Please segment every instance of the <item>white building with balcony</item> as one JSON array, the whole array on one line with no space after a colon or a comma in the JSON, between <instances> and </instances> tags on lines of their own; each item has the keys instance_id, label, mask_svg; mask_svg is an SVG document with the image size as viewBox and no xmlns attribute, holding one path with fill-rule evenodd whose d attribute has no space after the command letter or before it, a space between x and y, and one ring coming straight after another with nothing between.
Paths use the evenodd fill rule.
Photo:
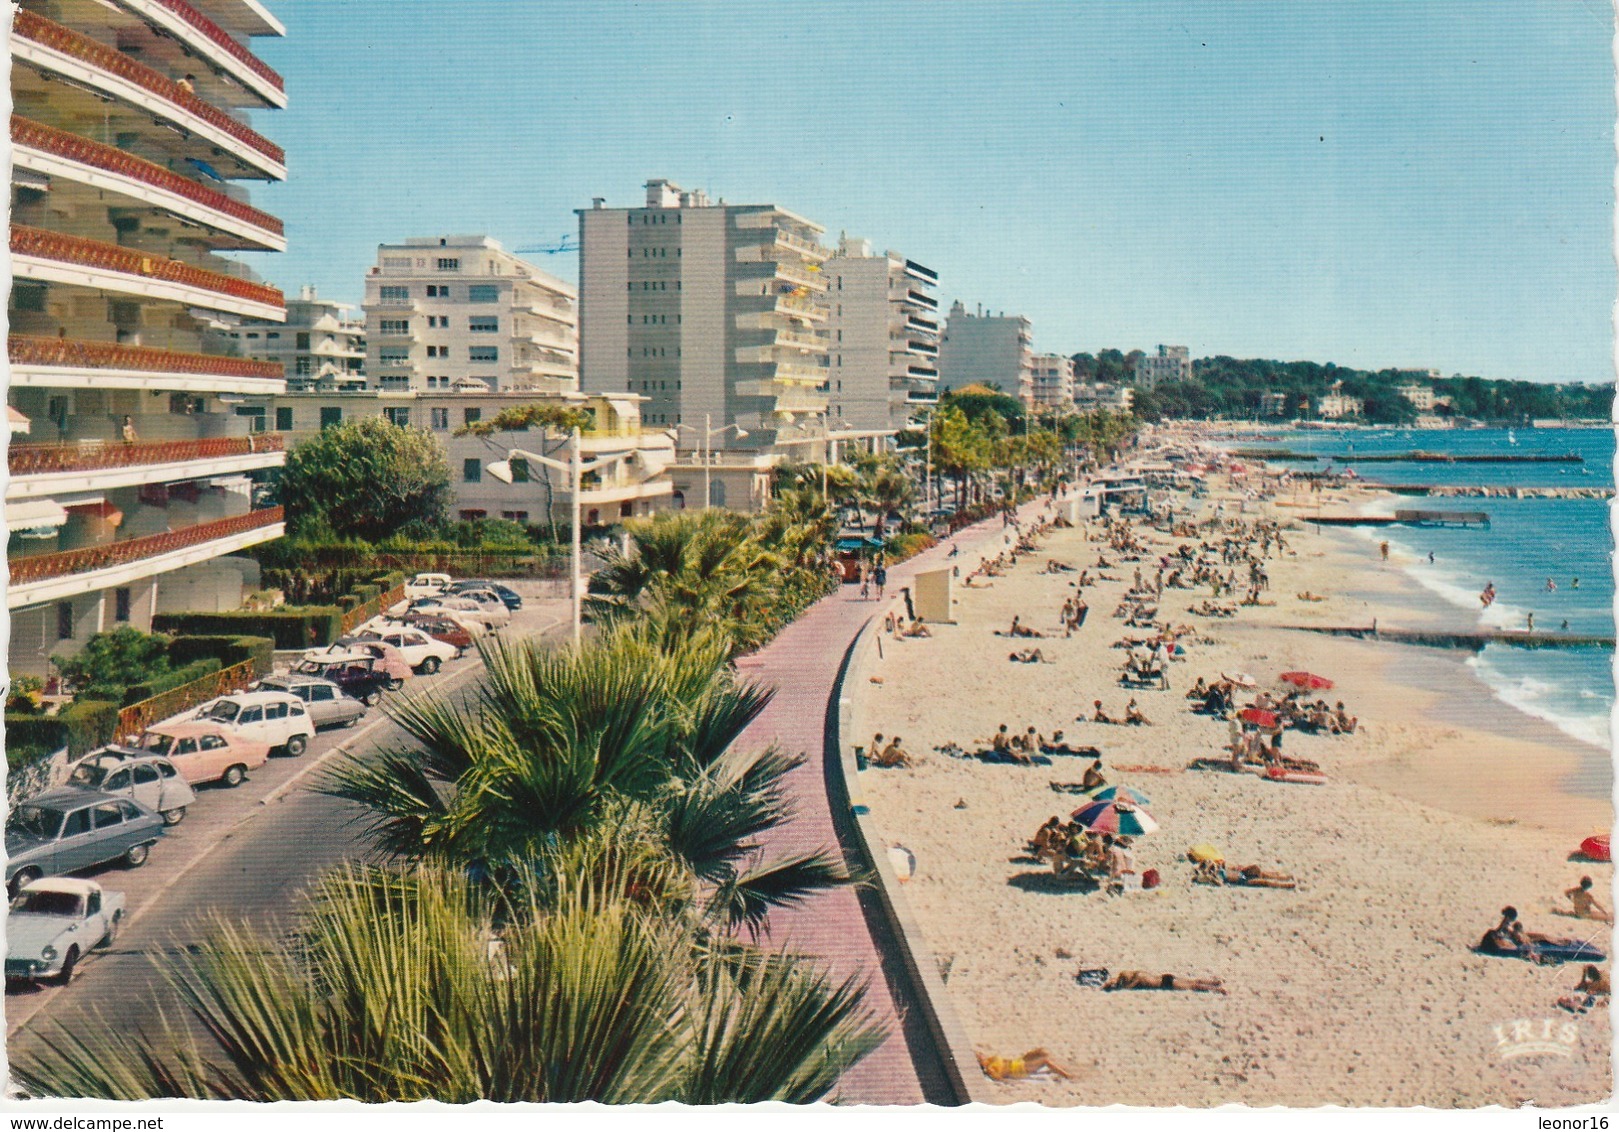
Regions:
<instances>
[{"instance_id":1,"label":"white building with balcony","mask_svg":"<svg viewBox=\"0 0 1619 1132\"><path fill-rule=\"evenodd\" d=\"M874 255L869 241L842 237L835 253L822 266L828 288L828 396L830 413L855 429L900 430L918 410L924 411L937 403L939 331L936 272L894 251Z\"/></svg>"},{"instance_id":2,"label":"white building with balcony","mask_svg":"<svg viewBox=\"0 0 1619 1132\"><path fill-rule=\"evenodd\" d=\"M951 308L940 343L940 389L945 390L957 389L970 384L982 384L1017 397L1027 406L1033 403L1033 359L1031 323L1024 316L986 313L981 307L969 313L958 299Z\"/></svg>"},{"instance_id":3,"label":"white building with balcony","mask_svg":"<svg viewBox=\"0 0 1619 1132\"><path fill-rule=\"evenodd\" d=\"M255 0L126 0L118 4L28 1L15 13L10 35L13 107L8 406L14 432L5 500L8 542L11 672L40 674L95 633L125 624L146 629L154 612L235 609L258 580L254 562L228 555L283 533L280 508L254 509L251 476L284 461L280 437L255 437L232 409L245 396L284 389L280 365L228 355L215 347L219 326L245 317L277 322L285 316L282 294L258 281L237 253L285 250L282 222L249 204L244 182L284 179L283 151L249 124L247 112L285 106L281 78L251 51L252 37L284 35L284 27Z\"/></svg>"},{"instance_id":4,"label":"white building with balcony","mask_svg":"<svg viewBox=\"0 0 1619 1132\"><path fill-rule=\"evenodd\" d=\"M421 237L379 246L377 261L365 279L366 372L370 387L390 391L418 390L447 392L472 380L491 390L562 393L578 388L577 294L572 286L510 253L487 235Z\"/></svg>"},{"instance_id":5,"label":"white building with balcony","mask_svg":"<svg viewBox=\"0 0 1619 1132\"><path fill-rule=\"evenodd\" d=\"M1189 347L1158 345L1154 353L1144 353L1137 360L1134 372L1134 383L1137 388L1150 391L1163 383L1190 383L1192 376L1192 364Z\"/></svg>"},{"instance_id":6,"label":"white building with balcony","mask_svg":"<svg viewBox=\"0 0 1619 1132\"><path fill-rule=\"evenodd\" d=\"M1073 407L1076 412L1086 413L1102 410L1123 415L1132 411L1134 390L1127 386L1105 383L1076 382L1073 386Z\"/></svg>"},{"instance_id":7,"label":"white building with balcony","mask_svg":"<svg viewBox=\"0 0 1619 1132\"><path fill-rule=\"evenodd\" d=\"M354 316L354 306L318 297L314 287L304 286L296 300L287 299L285 323L247 320L223 333L240 355L282 365L289 390L365 388L365 323Z\"/></svg>"},{"instance_id":8,"label":"white building with balcony","mask_svg":"<svg viewBox=\"0 0 1619 1132\"><path fill-rule=\"evenodd\" d=\"M1053 410L1062 411L1072 408L1074 401L1074 365L1071 356L1057 354L1035 354L1031 361L1032 401L1034 405Z\"/></svg>"}]
</instances>

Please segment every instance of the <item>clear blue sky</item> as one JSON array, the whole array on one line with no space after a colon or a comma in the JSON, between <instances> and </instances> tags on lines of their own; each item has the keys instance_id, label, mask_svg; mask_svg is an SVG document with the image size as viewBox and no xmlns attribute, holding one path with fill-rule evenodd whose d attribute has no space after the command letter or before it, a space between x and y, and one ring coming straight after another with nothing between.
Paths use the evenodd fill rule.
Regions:
<instances>
[{"instance_id":1,"label":"clear blue sky","mask_svg":"<svg viewBox=\"0 0 1619 1132\"><path fill-rule=\"evenodd\" d=\"M645 179L663 176L738 203L774 203L939 269L942 298L1030 316L1037 350L1059 352L1187 343L1194 352L1553 380L1612 378L1614 82L1607 0L1279 3L647 3L497 0L269 0L289 34L258 49L287 79L290 109L257 114L255 123L287 148L290 182L255 194L288 224L289 253L251 258L283 289L312 281L324 296L357 301L377 244L416 235L485 232L512 248L555 244L597 194L616 207L639 204ZM576 279L576 255L532 256L558 276Z\"/></svg>"}]
</instances>

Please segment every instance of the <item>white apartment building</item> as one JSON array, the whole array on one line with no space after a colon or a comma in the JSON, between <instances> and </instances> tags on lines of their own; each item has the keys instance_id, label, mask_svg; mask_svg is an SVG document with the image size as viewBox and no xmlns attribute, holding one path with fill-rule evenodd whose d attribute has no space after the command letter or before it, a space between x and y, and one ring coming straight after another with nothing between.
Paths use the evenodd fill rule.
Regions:
<instances>
[{"instance_id":1,"label":"white apartment building","mask_svg":"<svg viewBox=\"0 0 1619 1132\"><path fill-rule=\"evenodd\" d=\"M1192 377L1192 363L1190 357L1189 347L1158 345L1155 353L1141 355L1135 364L1134 383L1137 388L1149 391L1166 382L1190 382Z\"/></svg>"},{"instance_id":2,"label":"white apartment building","mask_svg":"<svg viewBox=\"0 0 1619 1132\"><path fill-rule=\"evenodd\" d=\"M1032 403L1037 406L1060 411L1071 408L1075 400L1074 364L1071 356L1056 354L1035 354L1031 360Z\"/></svg>"},{"instance_id":3,"label":"white apartment building","mask_svg":"<svg viewBox=\"0 0 1619 1132\"><path fill-rule=\"evenodd\" d=\"M365 323L353 316L354 306L318 297L314 286L301 287L299 299L287 301L285 323L246 320L226 333L234 349L244 356L279 363L284 369L288 390L365 388Z\"/></svg>"},{"instance_id":4,"label":"white apartment building","mask_svg":"<svg viewBox=\"0 0 1619 1132\"><path fill-rule=\"evenodd\" d=\"M581 371L589 389L644 395L647 424L678 429L682 453L795 451L795 458L826 439L829 298L821 226L772 204L728 205L661 179L648 181L642 208L607 208L602 197L579 212L582 313L580 328Z\"/></svg>"},{"instance_id":5,"label":"white apartment building","mask_svg":"<svg viewBox=\"0 0 1619 1132\"><path fill-rule=\"evenodd\" d=\"M1102 410L1114 413L1129 413L1133 407L1134 391L1131 387L1105 383L1092 383L1076 382L1073 386L1073 408L1079 412L1091 412Z\"/></svg>"},{"instance_id":6,"label":"white apartment building","mask_svg":"<svg viewBox=\"0 0 1619 1132\"><path fill-rule=\"evenodd\" d=\"M426 430L442 443L449 461L453 516L463 519L495 518L535 524L553 522L564 530L571 521L569 478L537 464L525 469L520 462L515 482L507 485L486 472L488 463L505 459L509 450L518 447L567 461L568 447L561 433L547 437L537 430L498 433L488 438L453 435L462 426L493 417L504 408L553 403L589 412L593 424L581 434L581 449L587 461L612 453L633 452L633 457L586 476L580 501L585 526L606 525L666 508L675 490L668 471L675 459L675 441L667 431L641 427L641 398L634 396L475 390L331 390L292 391L251 400L237 411L250 417L255 432L273 430L294 445L326 429L360 417L382 415L396 425Z\"/></svg>"},{"instance_id":7,"label":"white apartment building","mask_svg":"<svg viewBox=\"0 0 1619 1132\"><path fill-rule=\"evenodd\" d=\"M503 249L498 242L484 235L415 238L379 246L377 262L365 279L366 371L371 387L392 391L447 391L475 380L488 389L560 393L578 388L577 294L572 286Z\"/></svg>"},{"instance_id":8,"label":"white apartment building","mask_svg":"<svg viewBox=\"0 0 1619 1132\"><path fill-rule=\"evenodd\" d=\"M1434 409L1438 400L1434 389L1428 385L1413 382L1396 387L1396 392L1403 396L1416 408L1422 413L1431 413Z\"/></svg>"},{"instance_id":9,"label":"white apartment building","mask_svg":"<svg viewBox=\"0 0 1619 1132\"><path fill-rule=\"evenodd\" d=\"M250 473L283 463L280 437L253 438L232 409L244 396L283 390L281 366L212 350L220 325L245 317L275 323L284 317L283 295L259 281L233 253L285 250L282 223L248 203L244 182L285 179L283 151L249 125L246 112L285 106L282 79L251 51L252 37L284 35L284 27L255 0L204 0L102 4L24 0L10 31L13 102L8 416L13 430L5 504L8 531L10 672L45 675L52 657L72 652L94 633L126 624L148 629L153 612L236 609L258 579L256 564L230 554L283 534L281 508L254 508Z\"/></svg>"},{"instance_id":10,"label":"white apartment building","mask_svg":"<svg viewBox=\"0 0 1619 1132\"><path fill-rule=\"evenodd\" d=\"M850 427L868 430L900 430L913 414L937 403L939 341L938 302L933 293L939 279L936 272L893 251L874 255L869 241L841 237L836 253L824 263L829 303L829 412Z\"/></svg>"},{"instance_id":11,"label":"white apartment building","mask_svg":"<svg viewBox=\"0 0 1619 1132\"><path fill-rule=\"evenodd\" d=\"M1360 415L1365 407L1361 398L1343 394L1336 383L1330 392L1317 400L1317 415L1322 419L1340 419Z\"/></svg>"},{"instance_id":12,"label":"white apartment building","mask_svg":"<svg viewBox=\"0 0 1619 1132\"><path fill-rule=\"evenodd\" d=\"M967 312L959 300L952 305L940 342L940 386L945 391L976 383L994 387L1017 397L1026 405L1033 404L1032 337L1029 319L1018 315L986 314L980 306L975 312Z\"/></svg>"}]
</instances>

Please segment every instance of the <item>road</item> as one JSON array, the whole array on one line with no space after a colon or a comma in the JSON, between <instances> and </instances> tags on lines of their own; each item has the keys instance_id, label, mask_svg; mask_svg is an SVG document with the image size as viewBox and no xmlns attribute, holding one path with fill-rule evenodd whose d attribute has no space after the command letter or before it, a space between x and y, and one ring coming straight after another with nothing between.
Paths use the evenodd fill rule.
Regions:
<instances>
[{"instance_id":1,"label":"road","mask_svg":"<svg viewBox=\"0 0 1619 1132\"><path fill-rule=\"evenodd\" d=\"M154 959L202 939L211 914L261 925L288 922L295 897L322 871L341 862L366 857L367 849L353 820L359 808L315 792L311 786L342 751L370 751L404 741L403 731L380 710L374 710L355 728L321 732L301 758L274 758L239 788L202 787L185 820L156 844L146 866L132 871L111 865L80 874L126 896L129 913L115 947L86 957L70 986L8 986L5 1002L9 1056L42 1050L39 1041L57 1022L87 1034L85 1011L125 1025L153 1018L152 1003L171 996ZM502 636L562 639L567 635L568 602L563 599L537 597L538 587L515 585L526 601ZM437 688L458 696L469 694L483 665L475 653L446 665L436 677L416 677L405 687Z\"/></svg>"}]
</instances>

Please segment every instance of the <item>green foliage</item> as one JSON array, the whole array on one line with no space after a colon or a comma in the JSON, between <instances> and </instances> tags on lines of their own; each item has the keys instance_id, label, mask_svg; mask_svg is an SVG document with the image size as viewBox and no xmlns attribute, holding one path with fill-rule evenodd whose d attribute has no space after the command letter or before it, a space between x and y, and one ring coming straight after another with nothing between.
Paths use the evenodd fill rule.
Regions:
<instances>
[{"instance_id":1,"label":"green foliage","mask_svg":"<svg viewBox=\"0 0 1619 1132\"><path fill-rule=\"evenodd\" d=\"M439 524L445 519L450 495L449 469L443 447L429 431L398 427L380 416L360 418L323 431L291 449L282 472L280 492L298 536L335 531L370 541L378 540L412 522Z\"/></svg>"},{"instance_id":2,"label":"green foliage","mask_svg":"<svg viewBox=\"0 0 1619 1132\"><path fill-rule=\"evenodd\" d=\"M576 430L589 430L595 421L590 411L551 404L531 404L504 408L489 418L467 423L453 432L456 437L472 436L491 437L499 433L526 431L534 427L566 433Z\"/></svg>"},{"instance_id":3,"label":"green foliage","mask_svg":"<svg viewBox=\"0 0 1619 1132\"><path fill-rule=\"evenodd\" d=\"M169 644L168 651L171 664L185 665L199 659L212 658L218 660L222 667L230 667L251 659L261 671L268 671L272 665L275 642L270 637L250 636L193 635L174 637Z\"/></svg>"},{"instance_id":4,"label":"green foliage","mask_svg":"<svg viewBox=\"0 0 1619 1132\"><path fill-rule=\"evenodd\" d=\"M80 689L81 693L110 698L121 697L125 688L140 681L166 673L169 668L167 639L161 635L145 633L125 625L113 631L94 634L78 653L52 660L64 677Z\"/></svg>"},{"instance_id":5,"label":"green foliage","mask_svg":"<svg viewBox=\"0 0 1619 1132\"><path fill-rule=\"evenodd\" d=\"M128 686L124 690L121 702L126 706L148 699L219 671L223 666L217 657L198 658L181 667Z\"/></svg>"},{"instance_id":6,"label":"green foliage","mask_svg":"<svg viewBox=\"0 0 1619 1132\"><path fill-rule=\"evenodd\" d=\"M285 607L269 612L235 611L231 612L158 614L153 617L153 628L176 634L193 635L257 636L273 639L276 649L291 650L329 644L341 634L341 611L334 606Z\"/></svg>"},{"instance_id":7,"label":"green foliage","mask_svg":"<svg viewBox=\"0 0 1619 1132\"><path fill-rule=\"evenodd\" d=\"M12 676L7 692L5 708L5 712L26 715L39 714L43 709L43 700L44 680L38 677L23 675Z\"/></svg>"}]
</instances>

